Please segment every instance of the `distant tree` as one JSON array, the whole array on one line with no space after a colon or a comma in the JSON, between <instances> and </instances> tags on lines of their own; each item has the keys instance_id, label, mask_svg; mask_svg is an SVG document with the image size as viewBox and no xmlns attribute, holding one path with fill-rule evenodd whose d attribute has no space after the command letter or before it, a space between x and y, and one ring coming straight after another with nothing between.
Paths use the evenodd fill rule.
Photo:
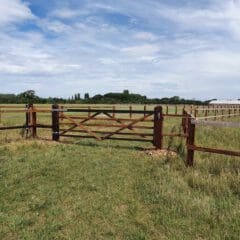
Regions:
<instances>
[{"instance_id":1,"label":"distant tree","mask_svg":"<svg viewBox=\"0 0 240 240\"><path fill-rule=\"evenodd\" d=\"M129 95L129 89L128 91L127 89L123 91L124 96L125 95Z\"/></svg>"},{"instance_id":2,"label":"distant tree","mask_svg":"<svg viewBox=\"0 0 240 240\"><path fill-rule=\"evenodd\" d=\"M86 100L88 100L90 98L89 93L85 93L84 98Z\"/></svg>"},{"instance_id":3,"label":"distant tree","mask_svg":"<svg viewBox=\"0 0 240 240\"><path fill-rule=\"evenodd\" d=\"M28 90L26 91L21 93L17 96L20 102L34 103L33 102L38 99L38 96L36 95L34 90Z\"/></svg>"}]
</instances>

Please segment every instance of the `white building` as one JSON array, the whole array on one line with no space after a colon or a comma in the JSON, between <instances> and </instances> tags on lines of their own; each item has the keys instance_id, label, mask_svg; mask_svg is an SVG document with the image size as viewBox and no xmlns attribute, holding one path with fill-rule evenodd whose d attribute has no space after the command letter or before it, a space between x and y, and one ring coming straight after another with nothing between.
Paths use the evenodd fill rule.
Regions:
<instances>
[{"instance_id":1,"label":"white building","mask_svg":"<svg viewBox=\"0 0 240 240\"><path fill-rule=\"evenodd\" d=\"M209 104L214 105L240 105L240 100L214 100L209 103Z\"/></svg>"}]
</instances>

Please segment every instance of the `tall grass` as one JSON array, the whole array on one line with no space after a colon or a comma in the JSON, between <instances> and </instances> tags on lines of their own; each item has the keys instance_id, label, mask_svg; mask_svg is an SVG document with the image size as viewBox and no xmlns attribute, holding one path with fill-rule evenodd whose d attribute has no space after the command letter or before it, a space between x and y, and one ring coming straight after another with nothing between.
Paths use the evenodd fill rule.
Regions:
<instances>
[{"instance_id":1,"label":"tall grass","mask_svg":"<svg viewBox=\"0 0 240 240\"><path fill-rule=\"evenodd\" d=\"M154 157L146 154L144 150L152 147L152 144L144 143L119 141L73 140L69 143L65 141L58 143L36 139L22 139L20 130L0 132L0 239L132 239L239 239L240 233L240 159L232 157L203 153L196 153L194 168L185 168L184 141L178 138L164 138L165 148L178 149L179 157L163 156ZM205 127L197 127L196 138L196 144L204 146L239 150L240 129ZM179 132L180 119L165 119L164 126L164 132ZM23 115L19 120L5 120L4 124L14 124L25 120ZM50 130L42 130L37 133L42 137L50 137ZM49 118L45 115L39 117L39 122L48 123Z\"/></svg>"}]
</instances>

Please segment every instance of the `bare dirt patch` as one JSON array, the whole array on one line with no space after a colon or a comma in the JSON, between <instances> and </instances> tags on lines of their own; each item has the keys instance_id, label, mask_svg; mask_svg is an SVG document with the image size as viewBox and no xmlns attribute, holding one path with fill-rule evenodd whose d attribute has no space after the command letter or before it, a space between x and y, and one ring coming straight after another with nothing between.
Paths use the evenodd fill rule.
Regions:
<instances>
[{"instance_id":1,"label":"bare dirt patch","mask_svg":"<svg viewBox=\"0 0 240 240\"><path fill-rule=\"evenodd\" d=\"M177 153L171 150L165 149L149 149L145 150L145 153L148 155L155 157L164 157L168 156L173 157L177 157Z\"/></svg>"}]
</instances>

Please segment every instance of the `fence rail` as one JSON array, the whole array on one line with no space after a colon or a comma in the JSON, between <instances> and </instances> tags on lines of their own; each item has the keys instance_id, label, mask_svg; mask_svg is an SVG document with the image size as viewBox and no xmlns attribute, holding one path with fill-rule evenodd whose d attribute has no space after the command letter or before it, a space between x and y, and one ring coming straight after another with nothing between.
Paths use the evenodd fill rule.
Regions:
<instances>
[{"instance_id":1,"label":"fence rail","mask_svg":"<svg viewBox=\"0 0 240 240\"><path fill-rule=\"evenodd\" d=\"M37 128L52 129L52 140L59 141L61 137L93 138L101 141L106 139L113 140L138 141L141 142L150 142L158 149L163 149L163 141L165 137L178 137L186 139L186 147L187 151L186 162L187 166L193 166L194 162L194 155L195 151L213 153L240 157L240 152L221 149L208 148L203 146L195 146L195 131L198 126L232 127L240 129L240 122L229 122L216 120L220 118L232 118L240 116L240 106L222 107L217 106L211 107L199 107L187 106L180 110L176 105L171 113L168 106L158 106L151 110L144 106L143 110L136 110L131 106L116 110L116 106L100 108L99 106L95 107L85 106L81 108L53 105L51 109L44 107L38 108L31 104L24 106L0 106L0 124L2 114L10 113L21 113L25 114L25 123L21 125L11 126L0 126L0 130L26 129L32 137L37 137ZM164 120L167 118L178 118L182 119L182 133L164 133ZM41 124L37 122L37 113L51 114L52 124ZM140 123L147 122L146 126ZM86 113L85 115L76 115Z\"/></svg>"}]
</instances>

